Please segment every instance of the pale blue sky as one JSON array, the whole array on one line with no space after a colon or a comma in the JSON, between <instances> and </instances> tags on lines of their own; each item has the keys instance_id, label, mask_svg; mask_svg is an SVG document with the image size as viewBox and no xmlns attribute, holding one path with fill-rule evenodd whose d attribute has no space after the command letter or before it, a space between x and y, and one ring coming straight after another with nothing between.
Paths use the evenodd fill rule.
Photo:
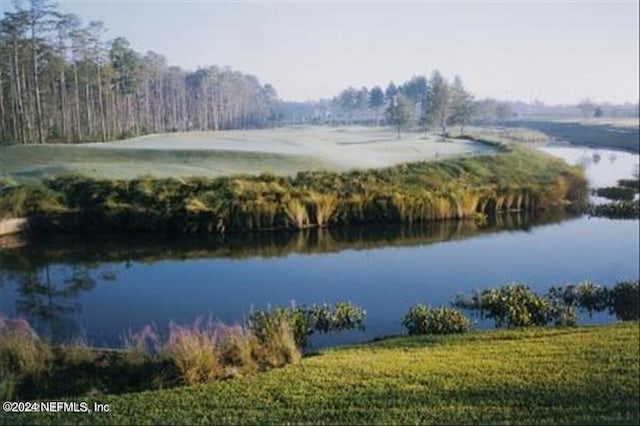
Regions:
<instances>
[{"instance_id":1,"label":"pale blue sky","mask_svg":"<svg viewBox=\"0 0 640 426\"><path fill-rule=\"evenodd\" d=\"M165 55L170 63L190 69L209 64L226 65L257 76L261 82L273 84L283 99L302 100L333 96L344 87L402 82L415 74L428 74L437 67L448 77L459 74L471 90L481 97L490 96L505 99L540 100L550 103L574 103L587 96L597 101L638 101L638 2L410 2L406 3L358 2L257 2L169 1L76 1L58 1L62 10L78 14L84 21L103 20L110 31L109 36L125 36L138 51L153 50Z\"/></svg>"}]
</instances>

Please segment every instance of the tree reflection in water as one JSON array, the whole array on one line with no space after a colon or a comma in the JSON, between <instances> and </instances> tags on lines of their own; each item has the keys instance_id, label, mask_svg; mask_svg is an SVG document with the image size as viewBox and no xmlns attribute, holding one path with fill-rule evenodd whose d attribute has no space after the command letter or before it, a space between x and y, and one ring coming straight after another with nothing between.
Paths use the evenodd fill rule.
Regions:
<instances>
[{"instance_id":1,"label":"tree reflection in water","mask_svg":"<svg viewBox=\"0 0 640 426\"><path fill-rule=\"evenodd\" d=\"M10 248L0 248L0 294L15 295L6 303L0 303L0 309L14 310L15 314L28 320L39 334L58 342L75 338L85 338L85 333L78 321L82 310L81 297L101 283L117 280L116 267L127 268L136 263L151 263L168 260L219 258L242 259L260 257L264 258L285 256L294 253L335 253L344 250L364 250L382 247L418 246L471 237L483 233L518 230L528 230L534 226L559 222L567 218L567 213L558 212L541 216L511 214L492 217L485 223L479 224L472 221L449 221L403 226L376 225L346 228L324 229L309 229L299 232L262 232L211 238L159 238L123 236L97 239L93 237L46 236L42 240L32 239L21 245L12 244ZM3 282L12 284L3 289Z\"/></svg>"}]
</instances>

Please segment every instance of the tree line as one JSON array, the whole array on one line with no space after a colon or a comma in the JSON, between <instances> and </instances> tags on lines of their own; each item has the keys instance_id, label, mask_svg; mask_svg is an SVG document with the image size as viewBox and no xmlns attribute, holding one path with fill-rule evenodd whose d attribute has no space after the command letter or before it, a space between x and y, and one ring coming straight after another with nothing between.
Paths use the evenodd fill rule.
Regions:
<instances>
[{"instance_id":1,"label":"tree line","mask_svg":"<svg viewBox=\"0 0 640 426\"><path fill-rule=\"evenodd\" d=\"M461 78L457 75L450 83L437 69L429 76L415 76L398 86L391 81L384 90L379 85L369 89L365 87L358 89L351 87L343 90L331 102L338 119L347 122L361 122L374 121L378 125L383 118L386 123L396 127L399 135L402 128L412 125L417 125L425 129L438 131L444 136L450 126L459 126L462 133L464 133L464 127L473 120L486 123L511 117L513 113L508 103L490 99L476 100L473 94L465 88Z\"/></svg>"},{"instance_id":2,"label":"tree line","mask_svg":"<svg viewBox=\"0 0 640 426\"><path fill-rule=\"evenodd\" d=\"M105 41L105 28L102 22L91 22L85 26L76 15L62 13L48 0L30 0L24 5L17 1L13 11L5 12L0 24L0 141L27 143L100 141L119 139L150 133L259 127L272 123L276 91L270 84L261 85L255 77L224 67L212 66L191 71L168 65L164 57L156 52L139 53L132 49L128 41L121 37Z\"/></svg>"}]
</instances>

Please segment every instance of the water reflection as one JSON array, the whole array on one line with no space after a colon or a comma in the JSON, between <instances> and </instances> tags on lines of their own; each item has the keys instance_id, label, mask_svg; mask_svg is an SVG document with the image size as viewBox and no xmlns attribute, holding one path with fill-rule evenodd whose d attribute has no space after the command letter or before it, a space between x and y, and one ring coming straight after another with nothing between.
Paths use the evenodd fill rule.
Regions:
<instances>
[{"instance_id":1,"label":"water reflection","mask_svg":"<svg viewBox=\"0 0 640 426\"><path fill-rule=\"evenodd\" d=\"M102 239L74 237L40 237L22 245L12 243L9 248L0 249L0 294L4 295L0 303L0 310L13 316L22 316L31 322L39 333L57 342L85 336L84 326L79 319L83 316L82 295L93 291L97 286L113 282L117 285L120 273L136 265L191 260L273 258L299 254L335 253L347 250L364 250L382 247L406 247L427 245L445 241L458 240L485 233L504 231L529 230L535 226L559 222L568 217L562 211L551 214L533 216L521 214L500 215L480 226L472 221L451 221L410 226L369 226L340 229L312 229L302 232L281 233L265 232L225 238L198 239L182 239L117 236ZM107 331L103 330L104 334L122 334L128 330ZM205 312L191 312L195 317ZM108 340L113 345L113 337Z\"/></svg>"}]
</instances>

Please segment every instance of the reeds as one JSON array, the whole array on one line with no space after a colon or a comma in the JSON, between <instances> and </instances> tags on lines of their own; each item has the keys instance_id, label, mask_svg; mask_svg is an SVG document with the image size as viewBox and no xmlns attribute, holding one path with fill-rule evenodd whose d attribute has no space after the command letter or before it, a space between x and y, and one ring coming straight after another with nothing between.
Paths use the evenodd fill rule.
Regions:
<instances>
[{"instance_id":1,"label":"reeds","mask_svg":"<svg viewBox=\"0 0 640 426\"><path fill-rule=\"evenodd\" d=\"M439 220L473 218L479 214L490 215L512 211L529 211L559 207L572 203L580 203L586 195L586 181L581 170L542 154L516 146L510 146L508 152L496 155L409 164L383 169L356 171L346 173L304 172L292 178L268 175L215 178L155 179L147 177L129 181L117 180L96 180L74 176L61 177L48 180L38 187L12 187L0 194L0 216L40 216L41 227L67 231L136 231L207 234L251 230L286 229L300 229L368 223L419 223Z\"/></svg>"}]
</instances>

